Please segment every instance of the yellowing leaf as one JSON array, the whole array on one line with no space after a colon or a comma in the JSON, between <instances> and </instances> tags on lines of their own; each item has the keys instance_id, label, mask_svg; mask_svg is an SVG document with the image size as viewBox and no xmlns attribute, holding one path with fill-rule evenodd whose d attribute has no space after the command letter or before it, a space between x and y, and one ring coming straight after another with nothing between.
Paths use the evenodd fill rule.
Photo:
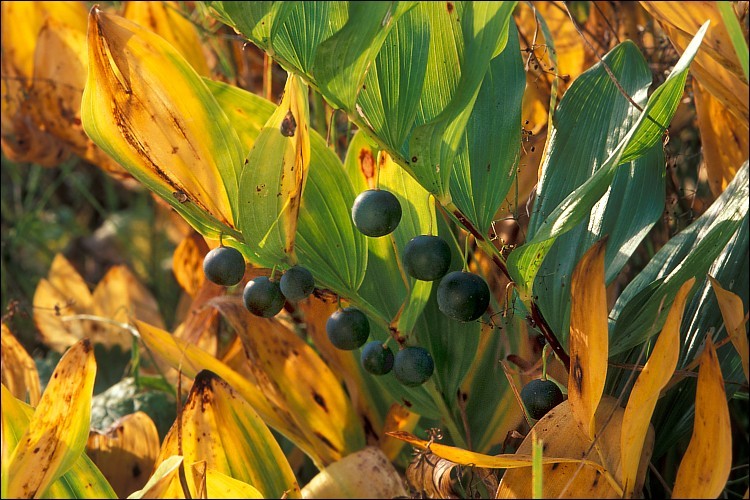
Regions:
<instances>
[{"instance_id":1,"label":"yellowing leaf","mask_svg":"<svg viewBox=\"0 0 750 500\"><path fill-rule=\"evenodd\" d=\"M702 1L696 2L668 2L642 1L641 5L659 22L678 51L682 53L703 23L710 19L710 26L701 44L701 48L691 66L694 76L706 90L722 103L747 126L749 117L748 112L750 101L748 90L748 84L731 40L715 2Z\"/></svg>"},{"instance_id":2,"label":"yellowing leaf","mask_svg":"<svg viewBox=\"0 0 750 500\"><path fill-rule=\"evenodd\" d=\"M286 327L276 319L267 319L251 315L237 297L219 297L211 302L235 329L243 342L258 383L265 393L282 408L287 408L315 452L310 456L321 468L364 446L364 435L361 425L339 380L314 350L295 333Z\"/></svg>"},{"instance_id":3,"label":"yellowing leaf","mask_svg":"<svg viewBox=\"0 0 750 500\"><path fill-rule=\"evenodd\" d=\"M379 448L373 447L368 447L346 456L342 459L329 465L309 481L302 491L302 498L392 498L405 497L407 493L401 477L389 460Z\"/></svg>"},{"instance_id":4,"label":"yellowing leaf","mask_svg":"<svg viewBox=\"0 0 750 500\"><path fill-rule=\"evenodd\" d=\"M287 497L299 497L299 488L287 460L273 435L250 405L222 379L208 371L201 371L196 377L181 416L181 435L178 439L178 427L176 422L165 439L157 463L175 454L181 448L185 461L191 464L205 460L207 469L212 469L254 486L267 498L280 498L286 491ZM182 490L178 480L173 482L169 490L177 497Z\"/></svg>"},{"instance_id":5,"label":"yellowing leaf","mask_svg":"<svg viewBox=\"0 0 750 500\"><path fill-rule=\"evenodd\" d=\"M294 243L300 204L310 161L310 153L308 87L300 77L289 73L282 101L261 130L253 145L242 171L240 195L240 226L248 244L257 248L256 252L263 262L286 260L292 264L296 263L294 252Z\"/></svg>"},{"instance_id":6,"label":"yellowing leaf","mask_svg":"<svg viewBox=\"0 0 750 500\"><path fill-rule=\"evenodd\" d=\"M97 285L93 293L93 313L98 316L127 324L133 319L137 319L159 327L163 327L163 321L158 309L158 304L150 292L134 275L127 267L120 265L111 268ZM129 350L132 343L130 332L119 327L98 322L88 322L87 327L91 333L92 341L110 346L119 345L125 350Z\"/></svg>"},{"instance_id":7,"label":"yellowing leaf","mask_svg":"<svg viewBox=\"0 0 750 500\"><path fill-rule=\"evenodd\" d=\"M156 33L175 47L187 61L200 75L209 76L209 70L198 33L193 24L180 13L178 3L173 1L161 2L153 2L127 1L123 13L124 17Z\"/></svg>"},{"instance_id":8,"label":"yellowing leaf","mask_svg":"<svg viewBox=\"0 0 750 500\"><path fill-rule=\"evenodd\" d=\"M28 427L11 457L8 472L9 481L8 488L9 497L30 497L42 494L52 482L67 472L84 450L89 429L91 404L96 368L93 349L89 341L85 339L78 342L65 353L58 364L32 417Z\"/></svg>"},{"instance_id":9,"label":"yellowing leaf","mask_svg":"<svg viewBox=\"0 0 750 500\"><path fill-rule=\"evenodd\" d=\"M400 431L387 433L388 435L406 442L418 448L430 451L437 456L458 464L486 468L508 469L530 467L532 463L531 453L517 453L513 454L489 455L474 452L460 448L429 442L418 438L411 433ZM583 461L579 458L565 457L549 457L545 456L542 460L544 464L571 463L579 464ZM593 462L584 459L584 463L602 471L602 467Z\"/></svg>"},{"instance_id":10,"label":"yellowing leaf","mask_svg":"<svg viewBox=\"0 0 750 500\"><path fill-rule=\"evenodd\" d=\"M158 432L154 423L146 413L140 411L120 418L104 432L91 431L86 446L86 452L108 480L118 497L122 498L145 485L154 466L156 458L159 452L160 444Z\"/></svg>"},{"instance_id":11,"label":"yellowing leaf","mask_svg":"<svg viewBox=\"0 0 750 500\"><path fill-rule=\"evenodd\" d=\"M240 481L218 471L205 468L205 462L195 464L191 467L194 477L195 484L203 484L204 488L202 492L199 488L198 490L198 498L242 499L258 499L265 498L261 492L250 484Z\"/></svg>"},{"instance_id":12,"label":"yellowing leaf","mask_svg":"<svg viewBox=\"0 0 750 500\"><path fill-rule=\"evenodd\" d=\"M192 297L194 297L205 280L205 276L202 266L203 259L209 250L203 238L198 233L192 233L188 236L183 238L175 250L173 255L172 266L174 275L177 281L184 290Z\"/></svg>"},{"instance_id":13,"label":"yellowing leaf","mask_svg":"<svg viewBox=\"0 0 750 500\"><path fill-rule=\"evenodd\" d=\"M622 478L626 497L631 497L635 487L641 455L652 415L661 391L669 381L677 365L680 348L680 326L684 309L688 294L696 279L692 278L684 283L676 295L661 332L650 356L632 389L622 422L621 445Z\"/></svg>"},{"instance_id":14,"label":"yellowing leaf","mask_svg":"<svg viewBox=\"0 0 750 500\"><path fill-rule=\"evenodd\" d=\"M171 45L159 36L122 17L106 13L94 7L89 16L88 44L89 50L89 70L82 102L82 122L87 134L104 150L140 181L167 201L201 233L213 235L233 233L236 215L231 200L237 200L239 170L242 164L242 156L237 136L227 118L197 73Z\"/></svg>"},{"instance_id":15,"label":"yellowing leaf","mask_svg":"<svg viewBox=\"0 0 750 500\"><path fill-rule=\"evenodd\" d=\"M717 498L725 487L732 465L732 444L731 425L721 369L713 343L709 336L703 353L699 370L696 395L694 427L690 442L678 469L672 496L674 498Z\"/></svg>"},{"instance_id":16,"label":"yellowing leaf","mask_svg":"<svg viewBox=\"0 0 750 500\"><path fill-rule=\"evenodd\" d=\"M209 370L219 376L244 397L267 424L283 434L306 452L311 449L288 410L271 404L264 393L253 380L249 380L213 356L192 344L177 338L165 331L145 323L136 321L136 325L143 341L152 352L165 360L174 368L180 368L183 375L193 378L202 370Z\"/></svg>"},{"instance_id":17,"label":"yellowing leaf","mask_svg":"<svg viewBox=\"0 0 750 500\"><path fill-rule=\"evenodd\" d=\"M2 382L14 396L23 401L28 401L29 405L36 406L41 396L41 390L38 372L34 361L4 323L1 327L1 340L2 348L0 352L2 357L2 368L0 374Z\"/></svg>"},{"instance_id":18,"label":"yellowing leaf","mask_svg":"<svg viewBox=\"0 0 750 500\"><path fill-rule=\"evenodd\" d=\"M397 403L393 403L387 413L383 427L383 435L379 447L388 458L390 460L395 460L401 451L404 441L393 439L387 435L391 432L412 432L421 418L419 414L410 412L405 406Z\"/></svg>"},{"instance_id":19,"label":"yellowing leaf","mask_svg":"<svg viewBox=\"0 0 750 500\"><path fill-rule=\"evenodd\" d=\"M566 401L554 408L535 424L534 430L539 440L544 442L543 479L543 498L622 498L622 489L620 437L625 410L618 405L616 397L604 396L599 404L596 415L596 429L597 441L593 449L589 439L573 418L571 404ZM532 498L532 469L528 467L509 470L504 473L495 498ZM650 426L645 442L639 465L635 486L636 495L640 495L653 448L654 432ZM546 464L547 456L568 457L589 460L583 467L578 463ZM517 453L527 455L532 452L532 437L530 432L519 447Z\"/></svg>"},{"instance_id":20,"label":"yellowing leaf","mask_svg":"<svg viewBox=\"0 0 750 500\"><path fill-rule=\"evenodd\" d=\"M173 481L177 476L178 470L183 461L183 456L170 456L162 461L151 476L144 487L128 496L129 499L153 498L168 498L164 495L169 491Z\"/></svg>"},{"instance_id":21,"label":"yellowing leaf","mask_svg":"<svg viewBox=\"0 0 750 500\"><path fill-rule=\"evenodd\" d=\"M749 378L749 362L748 341L744 326L745 322L744 306L741 298L737 295L723 288L717 280L709 275L708 277L710 281L717 298L718 304L723 317L727 332L730 337L732 343L740 356L744 373L747 381Z\"/></svg>"},{"instance_id":22,"label":"yellowing leaf","mask_svg":"<svg viewBox=\"0 0 750 500\"><path fill-rule=\"evenodd\" d=\"M748 143L748 122L731 113L723 102L718 99L711 93L696 79L693 83L693 92L703 154L709 186L714 197L720 195L734 177L736 173L748 157L749 148Z\"/></svg>"},{"instance_id":23,"label":"yellowing leaf","mask_svg":"<svg viewBox=\"0 0 750 500\"><path fill-rule=\"evenodd\" d=\"M602 395L606 378L608 354L608 316L604 261L606 240L600 240L586 252L577 265L571 280L570 349L570 368L568 382L568 397L576 420L586 434L593 439L594 435L594 417Z\"/></svg>"},{"instance_id":24,"label":"yellowing leaf","mask_svg":"<svg viewBox=\"0 0 750 500\"><path fill-rule=\"evenodd\" d=\"M83 279L64 256L58 253L53 260L47 279L41 279L36 289L33 300L34 312L34 320L44 340L45 345L59 352L63 352L66 348L85 336L85 324L80 321L63 321L63 317L91 312L93 297L88 287Z\"/></svg>"}]
</instances>

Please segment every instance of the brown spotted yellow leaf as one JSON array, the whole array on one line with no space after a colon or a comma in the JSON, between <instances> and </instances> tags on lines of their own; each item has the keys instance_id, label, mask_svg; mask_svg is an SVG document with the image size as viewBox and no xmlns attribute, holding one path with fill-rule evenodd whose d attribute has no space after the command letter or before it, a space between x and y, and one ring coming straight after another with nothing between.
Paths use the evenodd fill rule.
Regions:
<instances>
[{"instance_id":1,"label":"brown spotted yellow leaf","mask_svg":"<svg viewBox=\"0 0 750 500\"><path fill-rule=\"evenodd\" d=\"M21 344L15 337L4 322L1 327L1 339L2 347L1 351L2 367L0 371L2 382L15 397L33 406L37 405L41 396L41 390L38 372L34 361Z\"/></svg>"},{"instance_id":2,"label":"brown spotted yellow leaf","mask_svg":"<svg viewBox=\"0 0 750 500\"><path fill-rule=\"evenodd\" d=\"M608 349L608 316L604 261L606 240L600 240L586 252L577 265L571 280L570 349L570 368L568 382L568 396L575 419L589 438L594 438L594 416L603 392L607 371Z\"/></svg>"}]
</instances>

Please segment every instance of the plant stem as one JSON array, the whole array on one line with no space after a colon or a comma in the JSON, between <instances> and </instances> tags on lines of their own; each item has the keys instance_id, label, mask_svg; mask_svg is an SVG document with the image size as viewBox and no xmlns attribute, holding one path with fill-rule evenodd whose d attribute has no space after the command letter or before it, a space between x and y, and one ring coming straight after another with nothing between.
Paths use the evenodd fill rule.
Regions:
<instances>
[{"instance_id":1,"label":"plant stem","mask_svg":"<svg viewBox=\"0 0 750 500\"><path fill-rule=\"evenodd\" d=\"M464 449L468 449L466 441L455 419L453 414L448 407L441 392L438 389L434 379L429 379L424 386L437 406L443 418L443 420L456 446Z\"/></svg>"}]
</instances>

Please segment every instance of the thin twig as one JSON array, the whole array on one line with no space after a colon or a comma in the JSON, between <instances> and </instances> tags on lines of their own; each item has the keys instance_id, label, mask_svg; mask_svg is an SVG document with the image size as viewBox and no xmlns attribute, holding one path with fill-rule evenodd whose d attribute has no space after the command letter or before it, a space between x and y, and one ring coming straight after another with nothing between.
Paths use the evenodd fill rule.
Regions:
<instances>
[{"instance_id":1,"label":"thin twig","mask_svg":"<svg viewBox=\"0 0 750 500\"><path fill-rule=\"evenodd\" d=\"M650 460L648 465L651 472L658 480L670 498L672 497L672 490L656 468Z\"/></svg>"}]
</instances>

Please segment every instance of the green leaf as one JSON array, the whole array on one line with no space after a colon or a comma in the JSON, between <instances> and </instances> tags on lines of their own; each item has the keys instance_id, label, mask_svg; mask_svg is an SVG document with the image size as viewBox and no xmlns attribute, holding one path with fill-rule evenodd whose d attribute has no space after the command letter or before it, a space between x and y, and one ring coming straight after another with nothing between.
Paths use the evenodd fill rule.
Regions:
<instances>
[{"instance_id":1,"label":"green leaf","mask_svg":"<svg viewBox=\"0 0 750 500\"><path fill-rule=\"evenodd\" d=\"M515 2L456 4L453 9L445 9L443 4L421 4L421 8L428 9L432 28L428 68L421 100L422 104L435 100L442 105L447 95L451 96L435 115L436 107L423 108L422 118L423 122L413 130L409 143L409 166L415 176L426 189L436 195L441 203L450 202L449 183L454 160L458 152L475 101L492 56L507 37L509 22ZM446 80L456 82L453 89L446 91Z\"/></svg>"},{"instance_id":2,"label":"green leaf","mask_svg":"<svg viewBox=\"0 0 750 500\"><path fill-rule=\"evenodd\" d=\"M749 72L749 62L748 45L743 34L742 29L736 15L732 4L727 2L717 2L717 6L736 52L744 73L745 79L750 79Z\"/></svg>"},{"instance_id":3,"label":"green leaf","mask_svg":"<svg viewBox=\"0 0 750 500\"><path fill-rule=\"evenodd\" d=\"M746 161L725 191L700 218L662 247L641 272L626 288L619 297L611 313L610 328L610 356L614 356L640 344L659 331L675 293L688 278L695 277L703 281L711 265L737 231L748 212L748 164ZM659 286L649 286L654 280L664 279Z\"/></svg>"},{"instance_id":4,"label":"green leaf","mask_svg":"<svg viewBox=\"0 0 750 500\"><path fill-rule=\"evenodd\" d=\"M453 166L450 191L452 199L466 217L476 225L481 234L488 234L495 215L515 179L516 168L520 155L521 133L521 106L526 83L520 51L505 50L491 61L467 124L463 143ZM508 33L509 47L518 46L518 33L514 26Z\"/></svg>"},{"instance_id":5,"label":"green leaf","mask_svg":"<svg viewBox=\"0 0 750 500\"><path fill-rule=\"evenodd\" d=\"M414 124L419 109L421 93L425 81L430 43L430 28L425 17L421 13L420 8L415 8L404 14L389 33L367 75L358 100L364 118L374 133L383 140L395 152L405 156L407 152L403 150L404 143Z\"/></svg>"},{"instance_id":6,"label":"green leaf","mask_svg":"<svg viewBox=\"0 0 750 500\"><path fill-rule=\"evenodd\" d=\"M315 62L312 71L322 94L336 107L348 110L353 109L367 73L383 42L397 20L405 11L413 6L413 2L393 2L360 1L348 3L348 20L342 28L321 43L315 56Z\"/></svg>"},{"instance_id":7,"label":"green leaf","mask_svg":"<svg viewBox=\"0 0 750 500\"><path fill-rule=\"evenodd\" d=\"M509 271L527 298L532 284L546 255L557 237L573 228L588 215L590 211L606 192L614 178L618 166L636 159L641 156L660 140L663 131L662 126L668 125L681 99L688 68L708 27L707 22L696 35L665 82L651 95L645 108L623 139L611 145L612 149L608 156L598 158L597 163L602 162L602 166L561 202L550 212L540 210L541 220L534 230L534 237L511 254L508 260ZM593 88L584 88L577 93L585 92L587 100L604 90L602 78L600 85ZM588 144L589 135L597 133L597 128L586 128L583 132L586 138L578 136L578 144ZM593 108L591 114L612 105L608 103ZM570 102L575 95L568 92L563 100ZM622 51L621 47L633 44L625 42L611 51ZM599 64L588 72L600 72L602 68ZM543 195L545 187L542 182L538 189ZM562 103L557 116L559 120L562 113ZM575 107L583 106L582 102Z\"/></svg>"}]
</instances>

